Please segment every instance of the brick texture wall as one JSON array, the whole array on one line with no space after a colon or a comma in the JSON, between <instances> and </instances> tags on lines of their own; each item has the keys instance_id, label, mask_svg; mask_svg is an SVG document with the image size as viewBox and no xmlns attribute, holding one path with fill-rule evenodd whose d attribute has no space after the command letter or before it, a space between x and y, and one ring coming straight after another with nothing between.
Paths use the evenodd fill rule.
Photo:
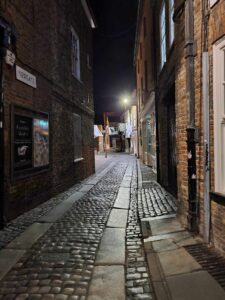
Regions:
<instances>
[{"instance_id":1,"label":"brick texture wall","mask_svg":"<svg viewBox=\"0 0 225 300\"><path fill-rule=\"evenodd\" d=\"M176 50L177 54L176 75L176 104L177 126L177 146L178 164L177 168L178 172L178 186L179 216L185 226L187 225L188 199L187 157L186 131L187 121L187 112L186 77L184 51L184 12L179 19L176 29ZM199 132L199 139L196 145L197 188L197 199L199 204L198 223L199 234L203 237L205 225L204 222L204 163L203 159L204 155L203 138L202 84L202 62L203 38L202 1L196 0L194 3L194 29L196 45L196 54L194 62L195 70L194 76L195 78L195 122ZM214 153L213 100L213 57L212 55L213 45L217 40L225 35L225 18L223 12L225 8L225 1L218 1L216 5L210 10L209 25L209 39L208 43L209 59L209 65L210 69L209 76L210 89L209 93L210 109L210 178L211 176L210 190L214 191ZM213 245L225 254L225 225L224 221L225 211L225 206L217 203L212 199L211 204L211 231L210 240Z\"/></svg>"},{"instance_id":2,"label":"brick texture wall","mask_svg":"<svg viewBox=\"0 0 225 300\"><path fill-rule=\"evenodd\" d=\"M92 62L92 31L80 1L58 1L54 0L40 1L18 1L0 0L1 16L9 22L14 24L17 32L16 53L16 64L37 77L37 88L35 89L15 79L15 69L4 65L5 128L5 186L6 218L10 219L46 200L76 183L78 181L92 174L94 169L93 110L92 83L92 69L87 66L87 54ZM44 112L49 114L50 137L50 168L41 172L32 172L28 177L25 171L24 178L19 178L13 175L11 153L11 136L12 124L11 119L12 109L15 104L38 113ZM71 40L70 33L72 25L80 40L81 66L81 81L77 80L72 74L71 67ZM74 147L72 113L80 114L81 118L82 138L82 152L84 160L74 164Z\"/></svg>"},{"instance_id":3,"label":"brick texture wall","mask_svg":"<svg viewBox=\"0 0 225 300\"><path fill-rule=\"evenodd\" d=\"M209 52L210 74L210 111L210 145L211 163L210 167L211 171L211 190L213 191L215 190L214 179L214 138L213 107L213 48L213 44L219 39L225 36L225 17L224 13L225 9L225 2L221 0L216 3L216 5L210 10L209 27ZM225 254L225 221L225 206L217 203L212 198L211 205L211 240L213 244Z\"/></svg>"}]
</instances>

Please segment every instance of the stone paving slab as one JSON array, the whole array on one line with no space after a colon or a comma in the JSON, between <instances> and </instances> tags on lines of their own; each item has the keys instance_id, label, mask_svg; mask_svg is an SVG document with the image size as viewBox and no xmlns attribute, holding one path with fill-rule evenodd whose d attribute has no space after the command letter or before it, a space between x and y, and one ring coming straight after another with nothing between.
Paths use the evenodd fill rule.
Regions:
<instances>
[{"instance_id":1,"label":"stone paving slab","mask_svg":"<svg viewBox=\"0 0 225 300\"><path fill-rule=\"evenodd\" d=\"M167 278L167 281L173 300L225 300L225 293L221 286L205 271L200 271L192 273L180 275L178 276L174 276Z\"/></svg>"},{"instance_id":2,"label":"stone paving slab","mask_svg":"<svg viewBox=\"0 0 225 300\"><path fill-rule=\"evenodd\" d=\"M92 184L88 184L90 183L83 185L79 190L79 192L88 192L92 189L94 185Z\"/></svg>"},{"instance_id":3,"label":"stone paving slab","mask_svg":"<svg viewBox=\"0 0 225 300\"><path fill-rule=\"evenodd\" d=\"M128 212L129 211L125 209L121 209L113 208L111 211L107 224L108 227L122 228L126 228L127 222Z\"/></svg>"},{"instance_id":4,"label":"stone paving slab","mask_svg":"<svg viewBox=\"0 0 225 300\"><path fill-rule=\"evenodd\" d=\"M46 231L50 228L52 224L46 223L48 224L38 223L34 223L19 236L6 246L8 247L6 248L15 249L21 249L25 250L31 248L31 247L40 237L46 233Z\"/></svg>"},{"instance_id":5,"label":"stone paving slab","mask_svg":"<svg viewBox=\"0 0 225 300\"><path fill-rule=\"evenodd\" d=\"M163 252L158 253L159 259L165 276L177 275L178 274L193 272L202 269L202 268L196 261L185 249L181 248L175 250Z\"/></svg>"},{"instance_id":6,"label":"stone paving slab","mask_svg":"<svg viewBox=\"0 0 225 300\"><path fill-rule=\"evenodd\" d=\"M116 208L127 209L129 208L130 199L127 197L120 194L119 197L118 195L114 204L115 209Z\"/></svg>"},{"instance_id":7,"label":"stone paving slab","mask_svg":"<svg viewBox=\"0 0 225 300\"><path fill-rule=\"evenodd\" d=\"M106 228L103 235L100 246L95 263L95 265L124 265L125 263L125 229L113 228Z\"/></svg>"},{"instance_id":8,"label":"stone paving slab","mask_svg":"<svg viewBox=\"0 0 225 300\"><path fill-rule=\"evenodd\" d=\"M79 191L80 192L76 192L67 199L51 210L48 214L44 216L39 219L39 222L44 223L53 223L60 219L72 206L75 202L84 196L84 193Z\"/></svg>"},{"instance_id":9,"label":"stone paving slab","mask_svg":"<svg viewBox=\"0 0 225 300\"><path fill-rule=\"evenodd\" d=\"M92 281L90 286L89 295L87 299L90 300L124 300L126 299L125 294L125 282L124 267L122 266L96 266L94 269Z\"/></svg>"},{"instance_id":10,"label":"stone paving slab","mask_svg":"<svg viewBox=\"0 0 225 300\"><path fill-rule=\"evenodd\" d=\"M126 188L130 188L131 181L129 180L124 180L122 181L120 186Z\"/></svg>"},{"instance_id":11,"label":"stone paving slab","mask_svg":"<svg viewBox=\"0 0 225 300\"><path fill-rule=\"evenodd\" d=\"M129 198L130 198L130 189L122 187L121 186L118 192L118 196L123 196Z\"/></svg>"},{"instance_id":12,"label":"stone paving slab","mask_svg":"<svg viewBox=\"0 0 225 300\"><path fill-rule=\"evenodd\" d=\"M161 240L166 239L172 239L177 243L181 242L182 241L186 241L184 240L189 239L191 238L191 234L186 231L182 231L182 232L169 233L160 235L151 236L145 239L144 238L144 242L152 242Z\"/></svg>"},{"instance_id":13,"label":"stone paving slab","mask_svg":"<svg viewBox=\"0 0 225 300\"><path fill-rule=\"evenodd\" d=\"M141 221L149 221L149 222L153 220L158 220L162 219L175 218L176 216L176 214L166 214L168 215L163 215L159 216L151 217L142 218Z\"/></svg>"},{"instance_id":14,"label":"stone paving slab","mask_svg":"<svg viewBox=\"0 0 225 300\"><path fill-rule=\"evenodd\" d=\"M178 221L174 218L164 218L166 219L162 219L154 220L150 221L150 224L153 237L155 235L160 235L168 233L175 232L183 231L184 229Z\"/></svg>"},{"instance_id":15,"label":"stone paving slab","mask_svg":"<svg viewBox=\"0 0 225 300\"><path fill-rule=\"evenodd\" d=\"M8 249L4 249L0 251L0 281L8 272L20 259L25 253L25 250L16 250Z\"/></svg>"},{"instance_id":16,"label":"stone paving slab","mask_svg":"<svg viewBox=\"0 0 225 300\"><path fill-rule=\"evenodd\" d=\"M162 252L178 249L178 247L174 242L172 239L165 239L163 240L152 242L152 246L155 251L158 252Z\"/></svg>"}]
</instances>

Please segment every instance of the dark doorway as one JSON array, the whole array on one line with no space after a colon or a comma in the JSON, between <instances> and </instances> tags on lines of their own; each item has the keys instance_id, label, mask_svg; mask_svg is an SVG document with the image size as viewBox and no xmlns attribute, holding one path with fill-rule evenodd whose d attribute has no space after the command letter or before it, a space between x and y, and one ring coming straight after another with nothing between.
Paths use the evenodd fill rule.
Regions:
<instances>
[{"instance_id":1,"label":"dark doorway","mask_svg":"<svg viewBox=\"0 0 225 300\"><path fill-rule=\"evenodd\" d=\"M174 87L170 93L169 93L167 101L168 101L167 112L168 135L168 191L176 197L177 195L177 165L176 144L176 123L175 102L175 94Z\"/></svg>"}]
</instances>

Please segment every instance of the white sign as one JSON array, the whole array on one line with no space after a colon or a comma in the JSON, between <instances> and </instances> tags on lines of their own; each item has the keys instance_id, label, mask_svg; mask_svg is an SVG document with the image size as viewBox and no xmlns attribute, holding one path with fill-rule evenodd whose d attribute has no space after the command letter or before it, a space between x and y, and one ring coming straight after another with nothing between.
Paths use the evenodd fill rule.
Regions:
<instances>
[{"instance_id":1,"label":"white sign","mask_svg":"<svg viewBox=\"0 0 225 300\"><path fill-rule=\"evenodd\" d=\"M9 66L13 66L15 62L15 57L14 53L7 49L5 59L6 64L11 65Z\"/></svg>"},{"instance_id":2,"label":"white sign","mask_svg":"<svg viewBox=\"0 0 225 300\"><path fill-rule=\"evenodd\" d=\"M36 77L30 73L18 66L16 66L16 79L23 82L24 83L35 88L37 87L36 82Z\"/></svg>"}]
</instances>

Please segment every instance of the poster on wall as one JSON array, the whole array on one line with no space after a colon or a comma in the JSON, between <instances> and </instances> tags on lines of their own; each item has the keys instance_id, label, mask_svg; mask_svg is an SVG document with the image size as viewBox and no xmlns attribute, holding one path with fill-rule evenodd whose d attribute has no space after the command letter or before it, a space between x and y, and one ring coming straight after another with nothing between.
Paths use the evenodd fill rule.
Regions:
<instances>
[{"instance_id":1,"label":"poster on wall","mask_svg":"<svg viewBox=\"0 0 225 300\"><path fill-rule=\"evenodd\" d=\"M33 156L32 146L33 130L32 132L33 125L33 121L31 117L28 117L19 115L15 115L14 120L14 169L17 170L22 170L33 167L32 166L32 154Z\"/></svg>"},{"instance_id":2,"label":"poster on wall","mask_svg":"<svg viewBox=\"0 0 225 300\"><path fill-rule=\"evenodd\" d=\"M34 159L34 167L41 167L45 166L49 164L49 123L48 119L42 119L34 118L33 121L33 139Z\"/></svg>"}]
</instances>

